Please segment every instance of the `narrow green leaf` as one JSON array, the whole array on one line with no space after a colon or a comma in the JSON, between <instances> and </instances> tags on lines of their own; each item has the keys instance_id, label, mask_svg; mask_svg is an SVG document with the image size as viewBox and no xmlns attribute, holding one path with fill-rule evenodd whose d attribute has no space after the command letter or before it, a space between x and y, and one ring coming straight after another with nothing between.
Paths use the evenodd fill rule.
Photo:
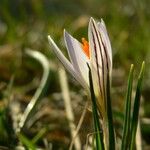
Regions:
<instances>
[{"instance_id":1,"label":"narrow green leaf","mask_svg":"<svg viewBox=\"0 0 150 150\"><path fill-rule=\"evenodd\" d=\"M134 148L135 142L135 138L137 129L139 114L140 100L141 94L142 82L144 74L145 66L145 62L143 62L142 65L140 73L138 79L137 87L135 97L133 111L131 126L131 138L130 142L131 140L130 146L130 150L133 150Z\"/></svg>"},{"instance_id":2,"label":"narrow green leaf","mask_svg":"<svg viewBox=\"0 0 150 150\"><path fill-rule=\"evenodd\" d=\"M32 139L32 143L34 143L34 144L38 142L38 140L39 140L44 136L48 129L45 127L46 128L42 128L37 134L38 135L34 135L36 136Z\"/></svg>"},{"instance_id":3,"label":"narrow green leaf","mask_svg":"<svg viewBox=\"0 0 150 150\"><path fill-rule=\"evenodd\" d=\"M129 139L130 130L131 120L131 103L132 91L133 79L134 65L132 64L130 68L130 71L128 81L127 93L126 98L125 114L124 118L123 133L122 143L121 148L122 150L126 150L129 145L128 141Z\"/></svg>"},{"instance_id":4,"label":"narrow green leaf","mask_svg":"<svg viewBox=\"0 0 150 150\"><path fill-rule=\"evenodd\" d=\"M96 100L94 92L92 79L91 70L89 66L88 65L89 69L89 77L90 89L91 95L92 105L93 117L94 121L95 131L96 135L95 133L96 141L96 150L103 150L104 148L102 133L100 132L102 132L100 126L99 118L97 110Z\"/></svg>"},{"instance_id":5,"label":"narrow green leaf","mask_svg":"<svg viewBox=\"0 0 150 150\"><path fill-rule=\"evenodd\" d=\"M111 103L110 87L110 80L109 73L107 73L107 88L106 86L107 90L106 88L107 92L107 100L106 98L107 112L108 124L109 138L109 149L111 150L115 150L115 139L114 132L113 117Z\"/></svg>"},{"instance_id":6,"label":"narrow green leaf","mask_svg":"<svg viewBox=\"0 0 150 150\"><path fill-rule=\"evenodd\" d=\"M18 135L19 139L23 144L24 145L28 148L26 149L32 150L36 150L36 146L24 135L20 133Z\"/></svg>"}]
</instances>

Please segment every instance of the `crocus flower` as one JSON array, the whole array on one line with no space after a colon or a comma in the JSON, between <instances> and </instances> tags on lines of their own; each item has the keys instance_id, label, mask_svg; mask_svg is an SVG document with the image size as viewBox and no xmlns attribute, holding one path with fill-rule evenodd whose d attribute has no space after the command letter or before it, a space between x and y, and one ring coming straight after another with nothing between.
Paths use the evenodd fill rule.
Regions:
<instances>
[{"instance_id":1,"label":"crocus flower","mask_svg":"<svg viewBox=\"0 0 150 150\"><path fill-rule=\"evenodd\" d=\"M50 44L52 47L52 49L64 66L74 77L82 86L89 90L89 69L87 65L88 63L90 67L92 72L92 78L94 86L94 91L97 98L97 103L99 110L100 113L102 117L105 116L106 106L106 100L107 92L106 94L107 76L108 74L111 75L112 65L112 58L111 45L109 39L104 21L102 19L100 22L96 22L92 17L89 22L88 33L88 38L89 42L82 38L82 42L81 43L76 39L71 36L68 32L64 31L64 36L65 42L67 49L69 55L70 61L66 58L50 36L48 36L48 40Z\"/></svg>"}]
</instances>

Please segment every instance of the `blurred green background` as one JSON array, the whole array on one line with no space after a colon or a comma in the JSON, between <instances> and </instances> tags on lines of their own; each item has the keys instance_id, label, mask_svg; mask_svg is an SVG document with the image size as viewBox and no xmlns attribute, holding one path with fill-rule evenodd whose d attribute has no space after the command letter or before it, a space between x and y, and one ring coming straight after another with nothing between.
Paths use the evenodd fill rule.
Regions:
<instances>
[{"instance_id":1,"label":"blurred green background","mask_svg":"<svg viewBox=\"0 0 150 150\"><path fill-rule=\"evenodd\" d=\"M127 1L119 0L86 0L1 0L0 3L0 90L1 88L0 95L1 99L0 103L1 117L8 105L3 101L6 97L7 86L9 83L12 76L14 76L14 82L12 90L12 101L16 101L24 105L20 108L22 112L35 91L41 78L42 70L37 62L33 61L26 57L24 57L24 48L30 48L39 51L46 55L50 62L51 66L54 66L50 78L50 86L46 96L46 102L52 99L49 106L50 111L55 112L56 110L57 117L60 110L64 111L63 101L52 100L55 99L55 94L61 93L58 81L57 66L60 63L50 50L47 39L47 35L50 34L56 42L66 54L63 38L63 32L64 28L80 41L83 36L87 38L88 22L90 17L93 17L98 20L102 18L104 20L108 30L112 46L113 54L113 64L114 68L113 73L113 83L112 96L114 110L121 111L123 110L123 106L128 75L131 62L134 63L136 67L136 71L135 76L137 77L139 69L143 60L146 61L146 71L144 79L143 90L142 117L148 119L148 123L148 124L143 124L142 129L142 134L144 138L143 142L146 148L148 147L149 141L150 131L148 127L150 121L148 118L150 117L150 64L150 0L125 0ZM63 133L61 127L56 127L47 136L48 140L65 149L69 142L68 130L64 126ZM76 94L81 92L81 87L76 83L74 87L75 82L69 75L69 83L74 86L71 88ZM54 121L58 119L56 118L50 120L57 125L59 124ZM7 145L5 141L2 141L3 145ZM66 124L66 120L63 121L61 123ZM54 118L49 114L49 118ZM33 137L29 133L28 137ZM32 131L34 134L36 131Z\"/></svg>"}]
</instances>

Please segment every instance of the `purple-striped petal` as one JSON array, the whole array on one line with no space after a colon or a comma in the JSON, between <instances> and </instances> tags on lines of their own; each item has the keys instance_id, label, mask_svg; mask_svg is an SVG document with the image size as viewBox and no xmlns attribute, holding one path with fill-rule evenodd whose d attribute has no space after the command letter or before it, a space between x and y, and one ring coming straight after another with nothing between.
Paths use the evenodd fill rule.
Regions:
<instances>
[{"instance_id":1,"label":"purple-striped petal","mask_svg":"<svg viewBox=\"0 0 150 150\"><path fill-rule=\"evenodd\" d=\"M101 35L103 44L106 50L107 55L108 57L109 69L110 73L112 69L112 52L111 45L108 35L106 27L104 22L101 18L101 22L98 22L97 25L99 29L99 31Z\"/></svg>"},{"instance_id":2,"label":"purple-striped petal","mask_svg":"<svg viewBox=\"0 0 150 150\"><path fill-rule=\"evenodd\" d=\"M100 96L101 98L101 100L99 102L102 108L105 108L106 89L107 75L108 70L109 66L108 61L108 55L106 51L104 43L103 43L101 35L99 31L98 27L93 18L91 18L89 24L89 32L88 30L89 36L89 42L91 53L91 66L93 79L94 85L95 94L98 96L96 97Z\"/></svg>"}]
</instances>

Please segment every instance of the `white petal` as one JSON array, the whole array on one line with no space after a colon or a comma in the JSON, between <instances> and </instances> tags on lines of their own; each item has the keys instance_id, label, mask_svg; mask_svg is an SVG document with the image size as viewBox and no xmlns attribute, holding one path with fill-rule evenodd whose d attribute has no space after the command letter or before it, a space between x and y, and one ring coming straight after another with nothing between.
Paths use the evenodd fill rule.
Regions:
<instances>
[{"instance_id":1,"label":"white petal","mask_svg":"<svg viewBox=\"0 0 150 150\"><path fill-rule=\"evenodd\" d=\"M95 19L91 18L89 24L89 29L88 33L91 52L91 66L93 79L94 85L95 94L99 94L96 96L101 96L103 101L99 103L101 103L101 107L104 107L104 102L106 91L106 86L107 70L108 72L107 65L108 67L106 53L103 46L102 39L101 39L99 31L97 25L94 20Z\"/></svg>"},{"instance_id":2,"label":"white petal","mask_svg":"<svg viewBox=\"0 0 150 150\"><path fill-rule=\"evenodd\" d=\"M81 83L82 86L87 87L87 84L73 67L72 65L66 58L58 47L50 36L48 36L48 39L49 43L52 47L53 52L55 53L58 58L62 63L66 69L67 69L70 74L72 74L75 79L80 83Z\"/></svg>"},{"instance_id":3,"label":"white petal","mask_svg":"<svg viewBox=\"0 0 150 150\"><path fill-rule=\"evenodd\" d=\"M69 34L65 31L64 32L64 37L66 44L69 56L74 68L83 78L83 81L84 79L87 83L88 85L89 83L88 75L89 71L87 64L89 62L89 58L87 57L83 51L82 47L80 42L79 42Z\"/></svg>"},{"instance_id":4,"label":"white petal","mask_svg":"<svg viewBox=\"0 0 150 150\"><path fill-rule=\"evenodd\" d=\"M97 24L99 29L99 31L102 37L102 40L107 50L106 50L108 54L109 58L109 60L110 72L112 69L112 52L111 45L107 31L104 21L101 19L101 22L97 22L99 23Z\"/></svg>"}]
</instances>

